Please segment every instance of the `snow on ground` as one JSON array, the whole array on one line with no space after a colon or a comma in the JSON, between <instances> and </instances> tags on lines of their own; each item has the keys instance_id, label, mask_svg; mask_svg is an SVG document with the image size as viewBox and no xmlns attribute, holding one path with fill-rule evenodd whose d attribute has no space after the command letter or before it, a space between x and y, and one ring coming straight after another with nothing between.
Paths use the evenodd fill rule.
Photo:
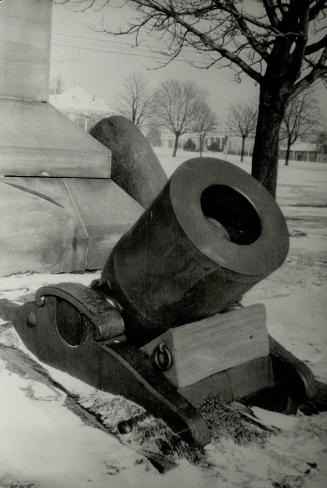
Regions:
<instances>
[{"instance_id":1,"label":"snow on ground","mask_svg":"<svg viewBox=\"0 0 327 488\"><path fill-rule=\"evenodd\" d=\"M327 412L309 417L300 414L290 417L255 408L255 414L266 423L278 429L263 443L254 441L247 445L238 445L228 435L212 442L205 451L209 464L197 466L180 459L176 468L162 476L140 455L110 435L85 423L65 406L65 394L27 372L28 365L22 364L10 367L6 347L15 346L26 352L15 332L0 319L0 487L48 488L75 487L169 487L186 486L193 487L322 488L327 486ZM280 164L279 173L278 202L287 218L291 237L290 252L283 266L267 279L260 283L244 297L244 304L263 302L267 308L268 326L270 333L297 356L308 363L318 378L327 383L327 337L326 328L327 306L327 165L308 163L293 163L287 169ZM38 287L51 282L70 281L89 284L99 273L50 275L26 274L0 278L0 297L20 301L31 296ZM47 367L53 377L71 390L87 398L98 395L96 391L66 374ZM180 162L197 155L181 151L175 160L165 150L159 149L158 154L168 175ZM112 395L105 394L102 409L108 407L108 416L112 411ZM249 171L249 162L240 163L233 157L235 163Z\"/></svg>"}]
</instances>

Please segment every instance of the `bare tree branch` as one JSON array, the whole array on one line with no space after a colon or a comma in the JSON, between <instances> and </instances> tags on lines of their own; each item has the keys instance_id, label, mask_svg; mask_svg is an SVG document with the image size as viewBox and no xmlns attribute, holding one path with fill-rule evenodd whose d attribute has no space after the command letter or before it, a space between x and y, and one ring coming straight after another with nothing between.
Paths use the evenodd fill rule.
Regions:
<instances>
[{"instance_id":1,"label":"bare tree branch","mask_svg":"<svg viewBox=\"0 0 327 488\"><path fill-rule=\"evenodd\" d=\"M160 65L166 65L185 54L190 47L197 54L197 58L187 60L194 66L228 68L234 70L236 80L240 81L243 72L260 85L260 99L252 164L252 173L274 196L277 182L278 148L280 127L290 99L312 85L318 79L327 80L326 14L327 0L130 0L126 0L122 5L128 7L131 14L126 26L116 31L108 26L105 31L118 34L131 34L135 36L136 46L144 35L157 36L161 44L160 54L167 57L167 61ZM99 8L110 5L110 0L70 0L74 6ZM66 4L69 0L60 0Z\"/></svg>"},{"instance_id":2,"label":"bare tree branch","mask_svg":"<svg viewBox=\"0 0 327 488\"><path fill-rule=\"evenodd\" d=\"M272 0L263 0L267 14L267 15L272 26L273 26L276 28L280 27L279 26L279 20L276 14L276 8Z\"/></svg>"},{"instance_id":3,"label":"bare tree branch","mask_svg":"<svg viewBox=\"0 0 327 488\"><path fill-rule=\"evenodd\" d=\"M281 128L281 140L286 140L286 146L285 165L287 165L289 160L291 145L295 143L300 138L308 135L316 128L320 125L319 118L320 120L320 113L318 104L311 92L308 90L291 99L287 109L283 118L283 122Z\"/></svg>"},{"instance_id":4,"label":"bare tree branch","mask_svg":"<svg viewBox=\"0 0 327 488\"><path fill-rule=\"evenodd\" d=\"M179 138L182 135L189 132L193 132L194 127L203 106L203 92L193 82L189 81L182 82L175 80L168 80L161 83L161 84L154 94L154 117L159 126L165 127L175 135L175 142L173 156L175 156L177 151Z\"/></svg>"},{"instance_id":5,"label":"bare tree branch","mask_svg":"<svg viewBox=\"0 0 327 488\"><path fill-rule=\"evenodd\" d=\"M133 72L125 81L123 89L117 98L116 111L130 120L138 127L145 127L150 123L153 112L153 101L152 94L146 81L143 76L138 73Z\"/></svg>"},{"instance_id":6,"label":"bare tree branch","mask_svg":"<svg viewBox=\"0 0 327 488\"><path fill-rule=\"evenodd\" d=\"M316 18L327 6L327 1L325 0L317 0L311 3L313 3L309 11L309 19L312 20Z\"/></svg>"},{"instance_id":7,"label":"bare tree branch","mask_svg":"<svg viewBox=\"0 0 327 488\"><path fill-rule=\"evenodd\" d=\"M292 93L295 95L297 95L302 91L308 88L316 81L323 76L327 74L327 68L326 64L327 60L327 48L324 48L318 61L314 66L310 72L303 78L294 85Z\"/></svg>"},{"instance_id":8,"label":"bare tree branch","mask_svg":"<svg viewBox=\"0 0 327 488\"><path fill-rule=\"evenodd\" d=\"M231 105L230 110L228 122L228 127L231 134L241 137L242 139L241 161L243 161L244 153L245 141L250 135L254 135L256 126L257 118L257 113L258 113L256 105L254 102L249 102L247 103L240 103Z\"/></svg>"},{"instance_id":9,"label":"bare tree branch","mask_svg":"<svg viewBox=\"0 0 327 488\"><path fill-rule=\"evenodd\" d=\"M319 40L311 44L306 46L305 50L305 54L307 55L312 54L327 46L327 34Z\"/></svg>"},{"instance_id":10,"label":"bare tree branch","mask_svg":"<svg viewBox=\"0 0 327 488\"><path fill-rule=\"evenodd\" d=\"M217 126L217 119L215 113L211 109L207 101L207 95L203 93L203 99L199 104L197 116L193 126L193 131L198 135L199 141L199 148L200 156L202 156L203 149L205 140L209 132L214 131Z\"/></svg>"}]
</instances>

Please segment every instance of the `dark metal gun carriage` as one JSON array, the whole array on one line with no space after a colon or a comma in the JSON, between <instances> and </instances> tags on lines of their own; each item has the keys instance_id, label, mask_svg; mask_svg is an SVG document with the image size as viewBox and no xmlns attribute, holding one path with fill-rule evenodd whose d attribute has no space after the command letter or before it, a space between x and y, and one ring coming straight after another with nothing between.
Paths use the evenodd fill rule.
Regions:
<instances>
[{"instance_id":1,"label":"dark metal gun carriage","mask_svg":"<svg viewBox=\"0 0 327 488\"><path fill-rule=\"evenodd\" d=\"M273 408L286 409L290 403L297 406L315 394L315 381L309 369L268 336L264 306L260 304L242 308L239 304L243 294L282 263L288 251L288 233L285 221L276 203L261 185L243 171L223 161L210 158L194 158L181 165L149 207L113 248L102 271L101 279L93 282L90 288L71 283L44 287L38 290L35 301L19 306L7 306L7 311L24 343L41 360L67 372L100 389L124 395L166 421L174 432L201 445L210 441L209 431L197 408L210 395L216 395L226 402L238 400L260 404L264 402Z\"/></svg>"},{"instance_id":2,"label":"dark metal gun carriage","mask_svg":"<svg viewBox=\"0 0 327 488\"><path fill-rule=\"evenodd\" d=\"M122 117L107 118L94 128L92 138L76 127L47 103L49 66L49 39L52 0L28 0L19 8L16 0L5 0L0 3L0 23L10 26L3 51L11 62L0 81L0 105L3 111L0 121L0 241L2 248L0 259L0 275L26 271L68 272L103 268L101 279L86 287L72 283L44 287L38 290L35 299L21 306L6 302L0 303L4 314L11 320L26 346L42 361L63 370L100 389L124 395L166 421L174 432L203 446L210 440L208 428L197 408L212 393L228 403L234 400L255 402L283 410L315 396L317 385L309 369L268 335L264 305L240 306L243 294L282 264L288 252L288 233L285 221L276 203L260 184L243 171L225 161L209 158L195 158L182 164L168 181L150 146L134 126ZM17 41L35 62L31 71L30 63L18 59ZM21 31L31 33L22 39Z\"/></svg>"}]
</instances>

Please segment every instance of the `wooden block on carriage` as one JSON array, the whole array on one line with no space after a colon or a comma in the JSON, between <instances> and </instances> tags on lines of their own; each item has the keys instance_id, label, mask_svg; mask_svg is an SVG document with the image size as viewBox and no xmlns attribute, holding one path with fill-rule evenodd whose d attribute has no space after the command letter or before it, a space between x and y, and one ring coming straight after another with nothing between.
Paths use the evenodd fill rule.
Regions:
<instances>
[{"instance_id":1,"label":"wooden block on carriage","mask_svg":"<svg viewBox=\"0 0 327 488\"><path fill-rule=\"evenodd\" d=\"M170 329L141 348L143 351L154 359L156 354L158 360L162 350L164 356L166 347L171 357L171 366L162 373L178 388L183 388L198 382L212 375L269 355L269 341L266 320L265 306L260 303L246 307L237 309L185 325Z\"/></svg>"}]
</instances>

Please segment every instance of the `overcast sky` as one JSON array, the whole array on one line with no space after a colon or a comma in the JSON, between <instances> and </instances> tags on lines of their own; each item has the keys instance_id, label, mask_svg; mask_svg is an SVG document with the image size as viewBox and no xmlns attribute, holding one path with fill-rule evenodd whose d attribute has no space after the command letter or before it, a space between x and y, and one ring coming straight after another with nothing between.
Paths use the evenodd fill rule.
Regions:
<instances>
[{"instance_id":1,"label":"overcast sky","mask_svg":"<svg viewBox=\"0 0 327 488\"><path fill-rule=\"evenodd\" d=\"M244 76L242 83L236 83L233 78L233 72L229 70L216 68L207 69L197 69L182 61L176 61L161 69L149 70L166 60L149 49L145 45L137 48L133 47L133 39L128 36L113 36L96 32L95 29L100 27L102 20L103 12L96 12L89 10L83 13L79 12L73 12L61 5L54 5L52 41L51 72L52 78L60 74L66 83L67 88L76 83L80 84L91 94L103 98L112 108L115 104L115 98L121 90L127 76L134 71L142 73L154 89L162 80L171 78L183 80L190 79L197 83L208 91L212 107L216 112L223 128L230 104L243 100L255 100L258 95L258 88L250 78ZM123 24L126 11L109 7L105 13L105 19L115 28ZM327 120L327 100L325 87L320 86L317 92L324 118ZM154 38L149 38L144 42L152 48L159 46L158 40ZM183 56L194 58L193 53L187 50Z\"/></svg>"}]
</instances>

